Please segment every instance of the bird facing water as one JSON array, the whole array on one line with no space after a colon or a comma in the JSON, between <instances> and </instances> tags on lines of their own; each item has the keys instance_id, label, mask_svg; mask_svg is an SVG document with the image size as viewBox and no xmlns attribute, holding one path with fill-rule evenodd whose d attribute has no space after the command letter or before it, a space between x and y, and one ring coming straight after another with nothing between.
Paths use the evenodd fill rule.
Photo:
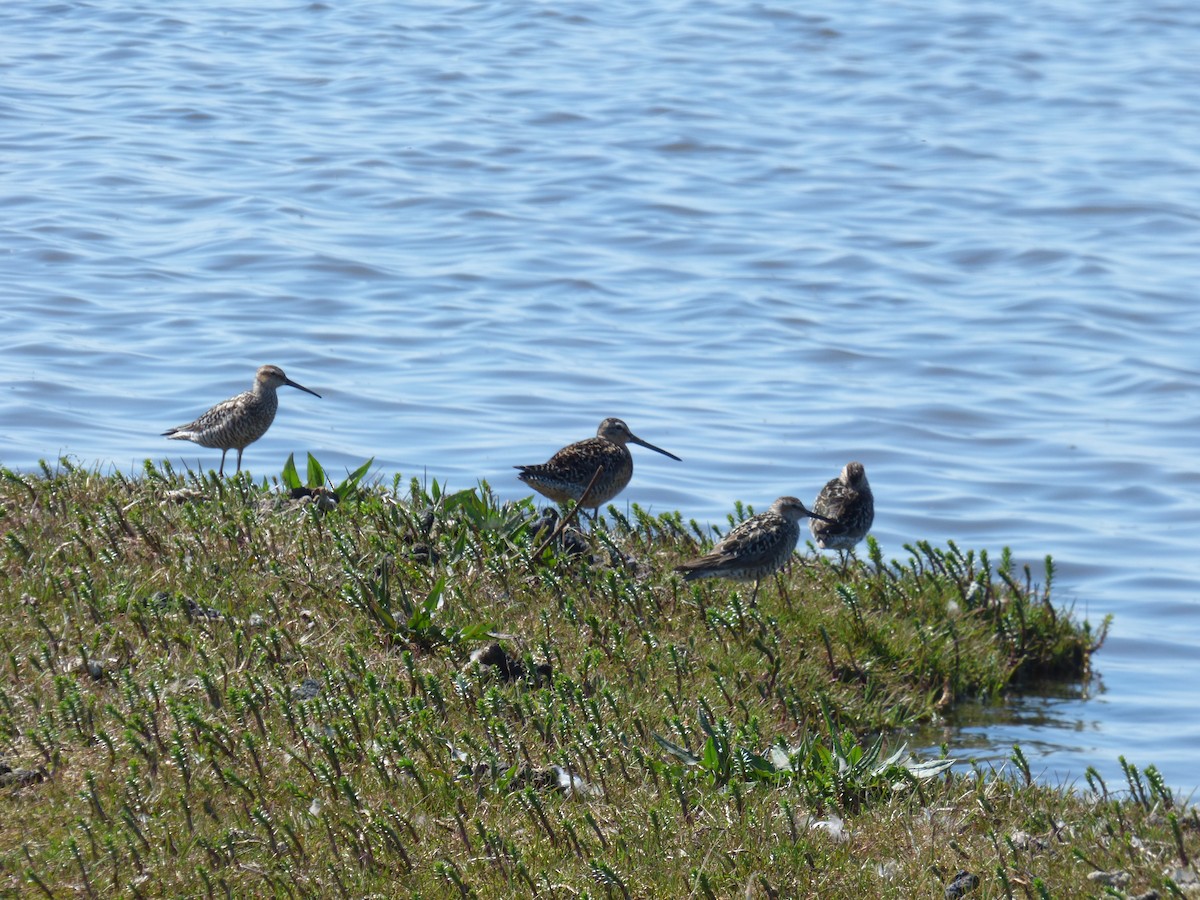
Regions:
<instances>
[{"instance_id":1,"label":"bird facing water","mask_svg":"<svg viewBox=\"0 0 1200 900\"><path fill-rule=\"evenodd\" d=\"M813 504L813 511L824 517L824 521L815 518L808 524L818 548L839 550L844 565L846 553L865 537L873 524L874 508L873 496L863 464L853 461L846 464L837 478L830 480L822 489Z\"/></svg>"},{"instance_id":2,"label":"bird facing water","mask_svg":"<svg viewBox=\"0 0 1200 900\"><path fill-rule=\"evenodd\" d=\"M162 435L174 440L189 440L203 447L223 449L222 458L218 475L223 475L223 467L228 450L237 448L237 471L239 471L245 447L262 437L273 422L278 406L277 387L288 385L319 397L317 393L289 379L278 366L264 365L258 369L252 388L214 406L192 422L165 431Z\"/></svg>"},{"instance_id":3,"label":"bird facing water","mask_svg":"<svg viewBox=\"0 0 1200 900\"><path fill-rule=\"evenodd\" d=\"M520 470L519 478L535 490L557 503L573 500L585 507L595 510L618 495L629 483L633 470L633 460L626 443L634 443L679 461L678 457L634 435L623 420L616 418L606 418L599 425L596 436L569 445L559 450L545 464L514 466ZM585 500L583 495L602 465L603 469Z\"/></svg>"},{"instance_id":4,"label":"bird facing water","mask_svg":"<svg viewBox=\"0 0 1200 900\"><path fill-rule=\"evenodd\" d=\"M676 567L675 571L682 573L687 581L704 578L719 577L742 581L755 580L755 586L751 601L755 599L761 579L779 570L790 558L800 538L800 520L806 517L820 519L816 513L808 510L799 499L789 496L777 498L767 511L753 516L738 524L719 541L709 553Z\"/></svg>"}]
</instances>

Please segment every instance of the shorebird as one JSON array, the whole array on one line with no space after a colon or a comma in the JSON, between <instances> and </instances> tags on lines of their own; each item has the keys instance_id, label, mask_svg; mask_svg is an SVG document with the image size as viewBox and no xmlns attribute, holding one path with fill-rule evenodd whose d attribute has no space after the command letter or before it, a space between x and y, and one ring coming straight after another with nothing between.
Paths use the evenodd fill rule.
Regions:
<instances>
[{"instance_id":1,"label":"shorebird","mask_svg":"<svg viewBox=\"0 0 1200 900\"><path fill-rule=\"evenodd\" d=\"M742 581L755 580L755 586L750 603L754 602L761 579L781 569L790 558L800 538L800 520L804 518L822 519L817 513L808 510L798 498L785 496L775 500L767 511L753 516L740 523L724 536L709 553L677 566L675 571L682 573L687 581L704 578L719 577Z\"/></svg>"},{"instance_id":2,"label":"shorebird","mask_svg":"<svg viewBox=\"0 0 1200 900\"><path fill-rule=\"evenodd\" d=\"M838 477L829 481L821 490L813 504L814 511L824 517L823 521L815 518L809 523L811 532L819 549L837 549L844 568L848 553L853 551L854 546L864 538L872 526L874 513L873 495L863 465L853 461L846 464Z\"/></svg>"},{"instance_id":3,"label":"shorebird","mask_svg":"<svg viewBox=\"0 0 1200 900\"><path fill-rule=\"evenodd\" d=\"M569 445L559 450L545 464L514 466L520 470L519 479L558 504L573 500L582 507L595 510L612 499L626 487L632 477L633 461L626 443L634 443L679 461L678 457L634 435L623 420L616 418L606 418L599 425L596 436ZM583 496L595 476L595 481L590 492Z\"/></svg>"},{"instance_id":4,"label":"shorebird","mask_svg":"<svg viewBox=\"0 0 1200 900\"><path fill-rule=\"evenodd\" d=\"M162 435L174 440L188 440L206 448L220 448L223 452L218 475L223 475L223 467L228 450L237 448L237 469L239 473L244 448L264 435L272 423L278 407L277 387L288 385L319 397L317 393L289 379L281 369L273 365L264 365L258 369L252 388L214 406L192 422L165 431Z\"/></svg>"}]
</instances>

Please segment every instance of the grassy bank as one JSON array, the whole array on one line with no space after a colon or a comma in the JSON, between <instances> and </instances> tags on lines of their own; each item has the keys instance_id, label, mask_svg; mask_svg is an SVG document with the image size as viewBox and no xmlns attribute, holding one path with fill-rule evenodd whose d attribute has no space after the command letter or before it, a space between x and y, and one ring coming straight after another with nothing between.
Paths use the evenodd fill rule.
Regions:
<instances>
[{"instance_id":1,"label":"grassy bank","mask_svg":"<svg viewBox=\"0 0 1200 900\"><path fill-rule=\"evenodd\" d=\"M559 897L941 897L954 884L974 897L1119 896L1186 890L1198 834L1195 812L1179 810L1152 770L1129 769L1129 784L1071 794L1033 783L1018 750L1011 778L959 773L903 752L899 729L934 719L957 699L996 696L1026 677L1082 678L1102 634L1053 604L1053 565L1031 573L1000 557L916 544L903 561L884 561L873 548L847 571L808 553L748 604L749 588L718 581L684 585L670 568L715 536L675 515L616 514L589 536L550 540L532 503L499 504L484 487L447 494L434 485L342 486L338 495L295 496L240 478L217 480L150 466L135 480L62 466L39 474L0 473L0 666L0 889L13 895Z\"/></svg>"}]
</instances>

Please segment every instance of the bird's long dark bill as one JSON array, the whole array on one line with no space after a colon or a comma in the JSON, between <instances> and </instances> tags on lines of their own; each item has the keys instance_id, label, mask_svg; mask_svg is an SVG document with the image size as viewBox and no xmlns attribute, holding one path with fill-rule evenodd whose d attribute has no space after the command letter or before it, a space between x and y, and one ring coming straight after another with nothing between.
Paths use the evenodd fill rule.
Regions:
<instances>
[{"instance_id":1,"label":"bird's long dark bill","mask_svg":"<svg viewBox=\"0 0 1200 900\"><path fill-rule=\"evenodd\" d=\"M631 435L629 439L632 442L657 452L677 461L682 461L679 457L635 436Z\"/></svg>"},{"instance_id":2,"label":"bird's long dark bill","mask_svg":"<svg viewBox=\"0 0 1200 900\"><path fill-rule=\"evenodd\" d=\"M285 383L293 387L316 396L320 399L321 395L316 392L288 379Z\"/></svg>"},{"instance_id":3,"label":"bird's long dark bill","mask_svg":"<svg viewBox=\"0 0 1200 900\"><path fill-rule=\"evenodd\" d=\"M836 520L821 515L814 512L809 511L807 515L811 518L819 520L827 523L836 524Z\"/></svg>"}]
</instances>

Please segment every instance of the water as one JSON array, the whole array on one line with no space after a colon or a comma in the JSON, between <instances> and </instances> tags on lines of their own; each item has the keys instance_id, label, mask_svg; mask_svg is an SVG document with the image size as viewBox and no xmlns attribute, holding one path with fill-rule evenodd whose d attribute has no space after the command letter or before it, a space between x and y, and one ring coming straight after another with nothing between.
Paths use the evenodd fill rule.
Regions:
<instances>
[{"instance_id":1,"label":"water","mask_svg":"<svg viewBox=\"0 0 1200 900\"><path fill-rule=\"evenodd\" d=\"M461 488L485 477L503 497L524 495L511 465L539 461L613 414L684 463L641 451L626 500L718 523L739 499L762 507L784 492L808 498L850 458L865 462L878 499L875 534L889 557L917 538L1013 553L1039 571L1046 552L1058 561L1058 598L1092 621L1116 617L1094 681L962 719L944 737L960 755L1001 760L1018 740L1042 777L1078 783L1089 765L1120 786L1119 754L1185 790L1200 785L1199 653L1197 470L1200 205L1200 8L1159 0L1105 3L904 2L864 10L839 4L668 2L390 3L42 3L8 0L0 21L0 464L25 468L66 453L85 464L132 472L147 457L215 468L220 455L158 435L249 385L255 366L271 361L325 398L284 390L275 427L244 456L254 474L277 474L288 453L310 451L336 472L374 456L380 472L435 478Z\"/></svg>"}]
</instances>

